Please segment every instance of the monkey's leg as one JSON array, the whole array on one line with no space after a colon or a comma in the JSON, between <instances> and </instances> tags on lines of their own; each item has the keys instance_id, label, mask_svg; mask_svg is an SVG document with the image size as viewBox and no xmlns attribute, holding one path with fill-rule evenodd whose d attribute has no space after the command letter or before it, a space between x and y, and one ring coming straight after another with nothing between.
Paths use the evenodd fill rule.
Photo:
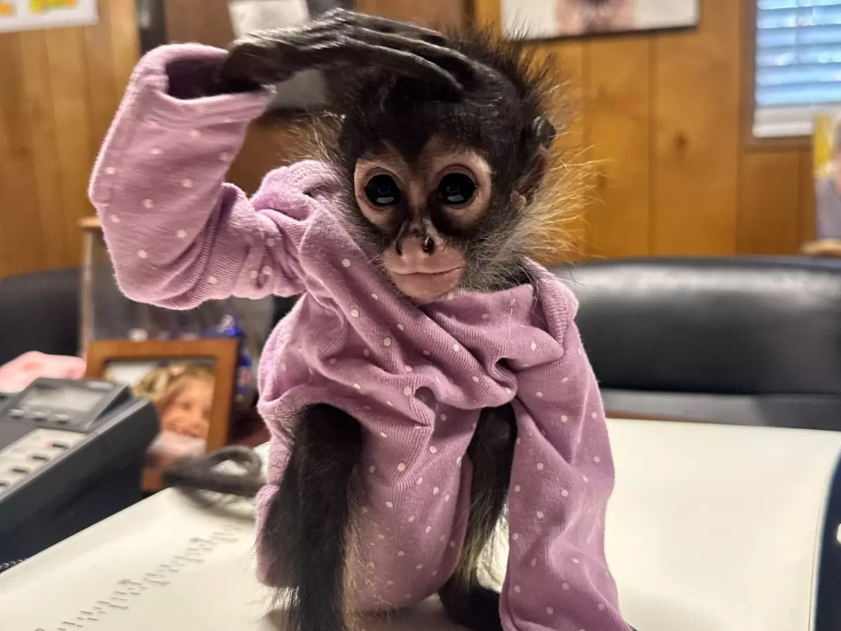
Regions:
<instances>
[{"instance_id":1,"label":"monkey's leg","mask_svg":"<svg viewBox=\"0 0 841 631\"><path fill-rule=\"evenodd\" d=\"M346 608L345 578L349 521L351 506L351 474L362 454L363 434L360 424L346 413L327 405L314 405L303 410L295 434L289 461L279 489L270 506L260 545L270 560L270 580L277 585L291 588L288 631L343 631L347 630Z\"/></svg>"},{"instance_id":2,"label":"monkey's leg","mask_svg":"<svg viewBox=\"0 0 841 631\"><path fill-rule=\"evenodd\" d=\"M478 577L478 564L480 556L494 531L504 509L509 487L516 435L516 418L513 408L509 405L499 408L482 410L474 436L467 450L473 469L472 476L470 510L464 545L454 574L441 590L439 595L446 612L454 621L477 631L501 631L499 611L499 593L479 585Z\"/></svg>"}]
</instances>

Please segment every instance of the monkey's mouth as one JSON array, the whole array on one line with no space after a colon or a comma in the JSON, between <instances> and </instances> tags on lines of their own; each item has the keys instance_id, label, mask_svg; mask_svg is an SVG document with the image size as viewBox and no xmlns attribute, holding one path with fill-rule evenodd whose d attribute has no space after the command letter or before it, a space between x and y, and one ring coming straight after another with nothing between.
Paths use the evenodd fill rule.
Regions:
<instances>
[{"instance_id":1,"label":"monkey's mouth","mask_svg":"<svg viewBox=\"0 0 841 631\"><path fill-rule=\"evenodd\" d=\"M400 291L410 297L427 302L436 300L455 288L458 284L464 271L464 267L460 266L449 270L437 272L423 272L401 273L390 271L391 279Z\"/></svg>"}]
</instances>

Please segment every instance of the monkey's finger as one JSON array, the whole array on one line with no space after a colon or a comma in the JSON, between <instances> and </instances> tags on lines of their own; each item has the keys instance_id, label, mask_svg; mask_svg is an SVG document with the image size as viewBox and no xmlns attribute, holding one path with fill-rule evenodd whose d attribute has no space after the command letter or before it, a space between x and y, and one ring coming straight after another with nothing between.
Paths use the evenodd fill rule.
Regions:
<instances>
[{"instance_id":1,"label":"monkey's finger","mask_svg":"<svg viewBox=\"0 0 841 631\"><path fill-rule=\"evenodd\" d=\"M334 31L321 31L317 33L309 33L299 40L307 40L308 46L327 45L340 40L345 44L354 41L412 53L440 66L458 78L465 77L472 77L483 72L485 68L459 51L423 40L410 37L396 33L385 33L364 27L351 27L347 33L338 34Z\"/></svg>"},{"instance_id":2,"label":"monkey's finger","mask_svg":"<svg viewBox=\"0 0 841 631\"><path fill-rule=\"evenodd\" d=\"M458 94L463 94L463 86L448 70L418 55L403 50L369 44L358 40L347 40L337 42L321 43L299 51L308 58L306 67L324 69L350 66L359 67L369 66L386 68L436 84L443 84Z\"/></svg>"},{"instance_id":3,"label":"monkey's finger","mask_svg":"<svg viewBox=\"0 0 841 631\"><path fill-rule=\"evenodd\" d=\"M288 55L283 55L282 48L289 47L285 34L279 31L254 34L233 43L229 50L229 54L222 66L220 73L222 80L228 83L240 83L255 82L259 84L277 83L290 77L297 69ZM305 45L305 40L301 40L300 44Z\"/></svg>"},{"instance_id":4,"label":"monkey's finger","mask_svg":"<svg viewBox=\"0 0 841 631\"><path fill-rule=\"evenodd\" d=\"M469 79L486 72L486 68L455 49L412 38L397 34L377 32L363 27L354 30L353 37L369 44L405 51L424 58L441 67L460 79L465 78Z\"/></svg>"},{"instance_id":5,"label":"monkey's finger","mask_svg":"<svg viewBox=\"0 0 841 631\"><path fill-rule=\"evenodd\" d=\"M393 20L386 18L340 9L334 9L320 16L313 24L313 31L329 30L333 25L346 25L366 28L383 33L398 33L441 45L446 42L446 38L438 31L411 23Z\"/></svg>"}]
</instances>

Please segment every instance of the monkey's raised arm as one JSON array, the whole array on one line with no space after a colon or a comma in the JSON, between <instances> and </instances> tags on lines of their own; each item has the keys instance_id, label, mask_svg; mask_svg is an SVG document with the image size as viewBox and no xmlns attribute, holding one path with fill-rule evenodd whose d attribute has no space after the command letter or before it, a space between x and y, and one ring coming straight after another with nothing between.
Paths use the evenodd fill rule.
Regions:
<instances>
[{"instance_id":1,"label":"monkey's raised arm","mask_svg":"<svg viewBox=\"0 0 841 631\"><path fill-rule=\"evenodd\" d=\"M98 214L120 287L131 299L177 309L191 308L208 299L219 299L234 295L256 298L270 294L291 295L304 291L296 250L314 201L304 194L318 182L319 170L307 170L308 176L301 179L283 168L269 177L289 180L282 193L268 198L259 194L252 201L238 188L224 182L227 171L241 146L248 123L263 113L272 95L267 91L201 97L208 70L224 60L227 52L194 44L160 47L144 57L135 70L122 103L96 162L89 193Z\"/></svg>"},{"instance_id":2,"label":"monkey's raised arm","mask_svg":"<svg viewBox=\"0 0 841 631\"><path fill-rule=\"evenodd\" d=\"M378 66L460 89L447 68L465 70L470 63L461 54L434 43L441 39L434 31L340 11L311 24L249 38L233 46L230 52L198 45L166 45L147 54L138 65L96 163L89 194L97 210L121 289L132 299L175 309L191 308L208 299L221 299L233 295L254 298L270 295L294 295L306 290L296 252L315 202L309 194L325 185L329 170L313 164L274 171L252 201L238 188L224 182L225 174L243 142L247 124L264 112L272 94L256 85L277 82L307 68Z\"/></svg>"}]
</instances>

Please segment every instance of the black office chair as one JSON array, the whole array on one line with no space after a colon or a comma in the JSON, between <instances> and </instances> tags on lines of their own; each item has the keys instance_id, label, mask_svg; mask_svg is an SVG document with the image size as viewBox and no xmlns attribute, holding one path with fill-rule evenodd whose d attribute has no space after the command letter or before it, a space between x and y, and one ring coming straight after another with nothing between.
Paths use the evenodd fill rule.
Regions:
<instances>
[{"instance_id":1,"label":"black office chair","mask_svg":"<svg viewBox=\"0 0 841 631\"><path fill-rule=\"evenodd\" d=\"M63 269L30 273L0 279L0 366L27 351L38 351L49 354L76 355L79 351L79 313L80 277L78 268Z\"/></svg>"},{"instance_id":2,"label":"black office chair","mask_svg":"<svg viewBox=\"0 0 841 631\"><path fill-rule=\"evenodd\" d=\"M706 258L617 260L558 267L553 269L574 291L581 301L577 322L609 410L637 417L670 418L727 423L841 430L841 261L804 258Z\"/></svg>"}]
</instances>

